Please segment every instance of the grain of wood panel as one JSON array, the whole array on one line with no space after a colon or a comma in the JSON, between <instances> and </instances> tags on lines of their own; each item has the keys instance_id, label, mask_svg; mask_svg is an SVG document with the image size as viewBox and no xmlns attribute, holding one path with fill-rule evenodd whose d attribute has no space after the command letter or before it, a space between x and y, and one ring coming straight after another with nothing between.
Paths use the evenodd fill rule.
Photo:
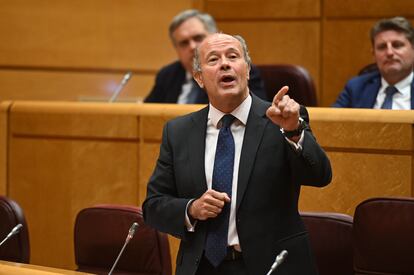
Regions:
<instances>
[{"instance_id":1,"label":"grain of wood panel","mask_svg":"<svg viewBox=\"0 0 414 275\"><path fill-rule=\"evenodd\" d=\"M359 152L331 152L327 151L328 155L331 161L333 172L333 179L331 184L321 189L309 187L303 187L299 206L301 210L311 211L334 212L338 212L353 215L356 206L364 200L372 197L387 196L399 197L403 196L412 197L412 156L403 155L375 154L363 151Z\"/></svg>"},{"instance_id":2,"label":"grain of wood panel","mask_svg":"<svg viewBox=\"0 0 414 275\"><path fill-rule=\"evenodd\" d=\"M329 0L327 1L323 1L323 5L324 15L328 18L336 17L337 18L365 18L374 17L379 18L383 17L404 16L410 17L414 16L414 1L408 0L392 0L394 1L386 0Z\"/></svg>"},{"instance_id":3,"label":"grain of wood panel","mask_svg":"<svg viewBox=\"0 0 414 275\"><path fill-rule=\"evenodd\" d=\"M8 170L8 165L7 160L8 154L8 150L5 149L8 147L8 125L9 113L10 107L12 103L10 102L0 102L0 159L0 195L7 195Z\"/></svg>"},{"instance_id":4,"label":"grain of wood panel","mask_svg":"<svg viewBox=\"0 0 414 275\"><path fill-rule=\"evenodd\" d=\"M316 18L320 16L320 0L283 0L279 1L267 0L206 0L204 3L204 10L212 14L216 19L220 20L225 19L225 20L232 19L238 20L243 19L264 19L309 18Z\"/></svg>"},{"instance_id":5,"label":"grain of wood panel","mask_svg":"<svg viewBox=\"0 0 414 275\"><path fill-rule=\"evenodd\" d=\"M337 97L344 87L346 82L351 78L357 75L361 68L370 63L374 62L369 34L370 29L376 20L329 20L324 23L323 28L324 35L323 36L323 81L322 86L324 95L320 104L323 106L329 106L334 103Z\"/></svg>"},{"instance_id":6,"label":"grain of wood panel","mask_svg":"<svg viewBox=\"0 0 414 275\"><path fill-rule=\"evenodd\" d=\"M75 72L77 71L56 71L50 70L46 71L32 70L0 70L0 100L42 100L85 101L108 101L123 78L123 74L117 73ZM143 74L135 73L121 92L118 97L118 101L138 101L143 99L149 92L152 87L154 80L154 75L150 74Z\"/></svg>"},{"instance_id":7,"label":"grain of wood panel","mask_svg":"<svg viewBox=\"0 0 414 275\"><path fill-rule=\"evenodd\" d=\"M218 27L226 33L235 34L240 34L245 38L254 64L293 64L300 65L307 69L315 82L318 99L320 95L319 93L320 51L320 25L319 21L293 21L283 22L219 22Z\"/></svg>"},{"instance_id":8,"label":"grain of wood panel","mask_svg":"<svg viewBox=\"0 0 414 275\"><path fill-rule=\"evenodd\" d=\"M138 176L135 168L139 166L137 159L138 149L136 142L128 142L92 140L77 140L70 137L58 139L48 138L21 138L15 137L10 144L10 182L17 183L10 186L9 195L20 203L25 213L29 225L31 252L31 263L41 265L71 269L75 268L73 243L74 221L77 214L81 209L100 203L108 203L138 205Z\"/></svg>"},{"instance_id":9,"label":"grain of wood panel","mask_svg":"<svg viewBox=\"0 0 414 275\"><path fill-rule=\"evenodd\" d=\"M79 67L156 69L175 58L175 54L168 36L168 26L173 16L180 11L191 7L191 0L179 0L175 1L163 0L154 1L134 0L64 0L60 1L48 0L31 1L27 0L17 0L13 1L1 1L0 16L0 33L2 33L2 43L0 43L0 65L17 65L71 67Z\"/></svg>"}]
</instances>

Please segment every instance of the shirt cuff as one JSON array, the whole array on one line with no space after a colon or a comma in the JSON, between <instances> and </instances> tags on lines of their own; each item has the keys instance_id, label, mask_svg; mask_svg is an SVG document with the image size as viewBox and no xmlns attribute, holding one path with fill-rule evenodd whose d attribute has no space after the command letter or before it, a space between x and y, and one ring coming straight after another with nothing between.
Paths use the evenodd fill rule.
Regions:
<instances>
[{"instance_id":1,"label":"shirt cuff","mask_svg":"<svg viewBox=\"0 0 414 275\"><path fill-rule=\"evenodd\" d=\"M306 131L302 131L302 133L301 133L299 141L296 143L289 139L290 138L285 137L285 138L296 152L300 153L302 151L303 147L304 133Z\"/></svg>"},{"instance_id":2,"label":"shirt cuff","mask_svg":"<svg viewBox=\"0 0 414 275\"><path fill-rule=\"evenodd\" d=\"M185 225L187 229L188 232L193 232L195 231L195 227L197 223L197 220L195 220L193 224L192 224L188 215L188 208L190 205L195 199L191 199L187 204L186 206L185 213Z\"/></svg>"}]
</instances>

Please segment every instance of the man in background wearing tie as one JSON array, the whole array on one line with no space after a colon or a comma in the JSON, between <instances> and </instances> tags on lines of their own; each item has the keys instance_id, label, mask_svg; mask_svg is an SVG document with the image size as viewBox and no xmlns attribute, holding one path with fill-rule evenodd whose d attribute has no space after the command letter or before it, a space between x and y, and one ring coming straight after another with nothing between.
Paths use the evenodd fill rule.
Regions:
<instances>
[{"instance_id":1,"label":"man in background wearing tie","mask_svg":"<svg viewBox=\"0 0 414 275\"><path fill-rule=\"evenodd\" d=\"M379 20L373 27L370 34L374 57L378 70L369 73L363 74L350 80L333 105L333 107L364 108L385 109L414 109L414 88L413 75L414 53L414 31L412 26L408 20L403 17L394 17L394 18Z\"/></svg>"},{"instance_id":2,"label":"man in background wearing tie","mask_svg":"<svg viewBox=\"0 0 414 275\"><path fill-rule=\"evenodd\" d=\"M309 244L308 234L298 212L298 202L301 185L324 186L330 182L332 177L329 159L316 141L310 129L307 110L287 95L288 87L283 87L275 96L272 103L264 101L250 92L247 84L251 62L245 42L241 37L222 34L212 34L201 43L195 54L193 75L199 85L206 90L210 103L205 109L168 121L164 127L159 157L147 187L147 197L143 204L144 219L147 224L181 239L180 247L176 262L176 275L247 275L266 274L277 256L285 249L289 254L277 270L278 274L301 275L318 275Z\"/></svg>"},{"instance_id":3,"label":"man in background wearing tie","mask_svg":"<svg viewBox=\"0 0 414 275\"><path fill-rule=\"evenodd\" d=\"M208 14L200 12L196 10L186 10L175 16L170 25L169 30L170 38L178 56L178 60L162 68L157 74L154 87L144 101L147 103L168 103L191 104L201 104L208 103L208 97L204 90L197 85L192 76L192 64L195 48L210 34L217 32L216 24L213 18ZM263 82L260 77L260 74L257 68L253 66L250 75L249 87L252 92L261 98L267 100Z\"/></svg>"}]
</instances>

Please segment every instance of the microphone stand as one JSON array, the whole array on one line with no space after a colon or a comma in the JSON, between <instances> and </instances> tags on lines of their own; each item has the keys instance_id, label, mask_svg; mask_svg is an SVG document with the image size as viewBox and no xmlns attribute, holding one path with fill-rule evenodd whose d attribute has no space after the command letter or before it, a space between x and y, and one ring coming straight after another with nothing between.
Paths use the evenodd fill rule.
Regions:
<instances>
[{"instance_id":1,"label":"microphone stand","mask_svg":"<svg viewBox=\"0 0 414 275\"><path fill-rule=\"evenodd\" d=\"M287 250L283 250L276 256L275 260L270 269L266 275L271 275L276 268L284 261L288 254Z\"/></svg>"},{"instance_id":2,"label":"microphone stand","mask_svg":"<svg viewBox=\"0 0 414 275\"><path fill-rule=\"evenodd\" d=\"M111 275L117 264L121 256L122 255L125 248L129 242L133 237L138 226L138 223L134 222L130 228L129 231L128 235L121 250L116 259L108 275Z\"/></svg>"},{"instance_id":3,"label":"microphone stand","mask_svg":"<svg viewBox=\"0 0 414 275\"><path fill-rule=\"evenodd\" d=\"M17 234L21 231L19 230L24 226L21 224L17 224L3 240L1 241L0 246L1 247L8 239Z\"/></svg>"},{"instance_id":4,"label":"microphone stand","mask_svg":"<svg viewBox=\"0 0 414 275\"><path fill-rule=\"evenodd\" d=\"M121 82L116 89L114 93L109 100L110 103L115 102L119 94L124 87L127 83L131 77L132 76L132 72L127 72L124 76Z\"/></svg>"}]
</instances>

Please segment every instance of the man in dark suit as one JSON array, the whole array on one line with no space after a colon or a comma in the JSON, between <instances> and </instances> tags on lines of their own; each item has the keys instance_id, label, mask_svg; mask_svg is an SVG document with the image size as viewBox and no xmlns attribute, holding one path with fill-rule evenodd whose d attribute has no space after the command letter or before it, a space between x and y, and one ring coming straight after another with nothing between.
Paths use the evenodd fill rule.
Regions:
<instances>
[{"instance_id":1,"label":"man in dark suit","mask_svg":"<svg viewBox=\"0 0 414 275\"><path fill-rule=\"evenodd\" d=\"M200 12L196 10L186 10L175 16L170 25L169 30L170 38L177 53L178 60L162 68L157 74L154 87L144 101L147 103L160 103L201 104L208 103L208 99L207 95L203 89L199 87L192 77L192 62L195 48L210 34L217 32L216 24L213 18L208 14ZM259 71L254 65L252 67L249 84L250 90L256 95L263 99L267 100L266 93L263 82L261 79Z\"/></svg>"},{"instance_id":2,"label":"man in dark suit","mask_svg":"<svg viewBox=\"0 0 414 275\"><path fill-rule=\"evenodd\" d=\"M241 37L222 34L212 34L201 43L194 59L194 77L200 86L206 89L210 104L202 110L168 121L164 128L159 158L147 188L147 197L143 204L144 218L146 223L161 231L166 232L181 239L176 265L176 275L221 275L266 274L278 254L287 249L288 256L278 269L276 274L295 275L313 275L317 273L309 243L308 234L298 212L298 202L301 185L326 186L331 180L331 169L329 159L316 141L309 127L307 111L287 95L288 87L283 87L274 98L272 103L263 101L250 92L247 84L251 62L245 42Z\"/></svg>"},{"instance_id":3,"label":"man in dark suit","mask_svg":"<svg viewBox=\"0 0 414 275\"><path fill-rule=\"evenodd\" d=\"M414 88L413 75L414 53L414 30L409 21L402 17L395 17L393 18L380 20L375 24L371 30L371 40L374 58L378 69L373 72L361 75L350 80L333 105L333 107L363 108L386 109L414 109Z\"/></svg>"}]
</instances>

